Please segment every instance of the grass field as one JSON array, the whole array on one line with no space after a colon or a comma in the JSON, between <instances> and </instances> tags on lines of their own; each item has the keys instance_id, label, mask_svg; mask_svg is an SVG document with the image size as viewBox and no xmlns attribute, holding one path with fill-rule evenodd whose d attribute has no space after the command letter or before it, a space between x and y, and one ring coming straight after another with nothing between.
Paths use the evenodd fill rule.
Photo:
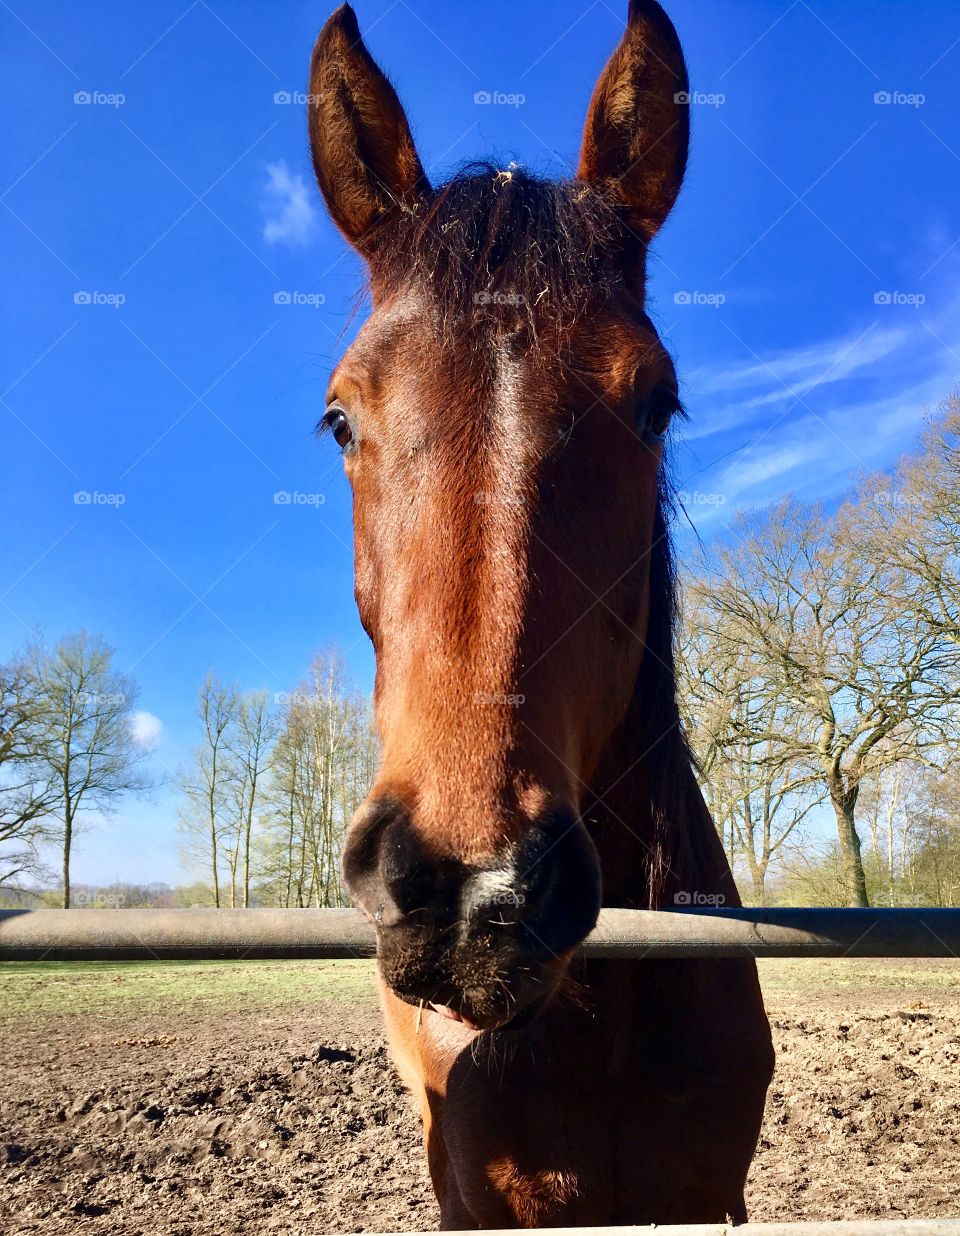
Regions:
<instances>
[{"instance_id":1,"label":"grass field","mask_svg":"<svg viewBox=\"0 0 960 1236\"><path fill-rule=\"evenodd\" d=\"M319 1002L373 1003L376 998L373 961L341 960L337 961L297 961L74 963L53 962L0 964L0 1018L77 1013L127 1014L162 1010L165 1005L189 1006L198 1012L240 1008L273 1007ZM960 963L954 960L770 959L758 964L765 994L833 992L876 989L917 993L960 990Z\"/></svg>"},{"instance_id":2,"label":"grass field","mask_svg":"<svg viewBox=\"0 0 960 1236\"><path fill-rule=\"evenodd\" d=\"M158 1011L166 1005L189 1006L197 1011L257 1006L280 1006L325 1001L374 1002L377 996L372 961L339 960L303 962L291 961L163 962L101 963L70 962L19 962L0 964L0 1018L24 1015L79 1013L128 1013Z\"/></svg>"}]
</instances>

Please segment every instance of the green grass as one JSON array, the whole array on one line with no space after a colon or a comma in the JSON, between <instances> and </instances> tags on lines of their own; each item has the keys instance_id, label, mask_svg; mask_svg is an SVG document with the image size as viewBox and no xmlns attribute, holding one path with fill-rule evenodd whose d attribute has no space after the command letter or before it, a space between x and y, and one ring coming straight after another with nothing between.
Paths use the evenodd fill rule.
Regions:
<instances>
[{"instance_id":1,"label":"green grass","mask_svg":"<svg viewBox=\"0 0 960 1236\"><path fill-rule=\"evenodd\" d=\"M161 962L101 963L28 962L0 964L0 1020L25 1016L76 1014L115 1016L188 1009L191 1013L215 1015L218 1010L255 1010L278 1009L325 1001L372 1005L376 998L373 961L330 961ZM759 962L761 981L766 994L836 992L848 990L902 992L920 997L926 992L960 991L960 963L951 960L773 959Z\"/></svg>"},{"instance_id":2,"label":"green grass","mask_svg":"<svg viewBox=\"0 0 960 1236\"><path fill-rule=\"evenodd\" d=\"M820 991L873 990L929 992L960 991L960 961L952 959L869 959L857 958L813 959L782 958L761 960L757 965L765 994L784 992L813 993Z\"/></svg>"},{"instance_id":3,"label":"green grass","mask_svg":"<svg viewBox=\"0 0 960 1236\"><path fill-rule=\"evenodd\" d=\"M367 960L305 961L146 962L114 963L60 962L17 962L0 964L0 1019L26 1015L75 1013L113 1015L127 1015L136 1011L159 1011L172 1005L213 1013L218 1009L261 1008L307 1004L315 1001L375 1002L376 994L373 962Z\"/></svg>"}]
</instances>

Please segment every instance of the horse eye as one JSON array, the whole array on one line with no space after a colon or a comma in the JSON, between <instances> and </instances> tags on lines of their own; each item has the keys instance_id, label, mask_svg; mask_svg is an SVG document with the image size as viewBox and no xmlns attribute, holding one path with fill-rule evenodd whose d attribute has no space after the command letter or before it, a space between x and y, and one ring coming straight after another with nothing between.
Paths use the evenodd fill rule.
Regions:
<instances>
[{"instance_id":1,"label":"horse eye","mask_svg":"<svg viewBox=\"0 0 960 1236\"><path fill-rule=\"evenodd\" d=\"M340 448L344 450L353 440L353 432L346 414L342 408L336 405L329 408L326 412L323 419L325 426L329 429Z\"/></svg>"},{"instance_id":2,"label":"horse eye","mask_svg":"<svg viewBox=\"0 0 960 1236\"><path fill-rule=\"evenodd\" d=\"M644 436L653 443L661 444L665 441L672 418L681 408L679 397L676 391L670 386L660 385L653 390L641 414Z\"/></svg>"}]
</instances>

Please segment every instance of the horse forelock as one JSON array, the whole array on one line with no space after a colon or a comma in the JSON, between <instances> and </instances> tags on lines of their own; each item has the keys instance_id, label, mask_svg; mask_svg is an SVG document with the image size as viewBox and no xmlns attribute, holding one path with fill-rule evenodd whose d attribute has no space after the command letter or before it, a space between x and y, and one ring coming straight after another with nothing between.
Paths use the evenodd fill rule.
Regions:
<instances>
[{"instance_id":1,"label":"horse forelock","mask_svg":"<svg viewBox=\"0 0 960 1236\"><path fill-rule=\"evenodd\" d=\"M504 171L491 163L470 163L410 210L399 212L384 228L373 264L374 282L387 292L414 285L444 331L462 331L486 321L497 333L524 330L530 343L564 330L625 286L625 262L631 236L620 211L599 190L578 180L547 180L512 165Z\"/></svg>"}]
</instances>

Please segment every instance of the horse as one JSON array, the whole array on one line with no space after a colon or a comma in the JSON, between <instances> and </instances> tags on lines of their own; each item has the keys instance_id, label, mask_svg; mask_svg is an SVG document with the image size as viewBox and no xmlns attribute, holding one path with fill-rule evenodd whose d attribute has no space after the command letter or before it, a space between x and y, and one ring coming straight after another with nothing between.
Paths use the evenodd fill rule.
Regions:
<instances>
[{"instance_id":1,"label":"horse","mask_svg":"<svg viewBox=\"0 0 960 1236\"><path fill-rule=\"evenodd\" d=\"M738 906L737 888L696 778L676 703L673 635L676 612L665 445L681 406L675 367L645 308L646 253L681 189L689 140L688 75L675 27L655 0L631 0L624 36L595 84L575 177L546 180L516 165L470 164L435 188L427 178L396 91L365 48L353 10L345 4L328 19L313 49L308 90L308 132L317 181L332 220L365 262L371 312L331 375L321 425L340 447L353 498L356 602L376 655L375 713L382 757L374 785L346 831L342 873L351 897L376 928L380 996L391 1057L421 1112L427 1158L444 1229L745 1221L744 1190L774 1063L770 1034L753 960L586 960L577 954L603 906L658 909L705 895Z\"/></svg>"}]
</instances>

